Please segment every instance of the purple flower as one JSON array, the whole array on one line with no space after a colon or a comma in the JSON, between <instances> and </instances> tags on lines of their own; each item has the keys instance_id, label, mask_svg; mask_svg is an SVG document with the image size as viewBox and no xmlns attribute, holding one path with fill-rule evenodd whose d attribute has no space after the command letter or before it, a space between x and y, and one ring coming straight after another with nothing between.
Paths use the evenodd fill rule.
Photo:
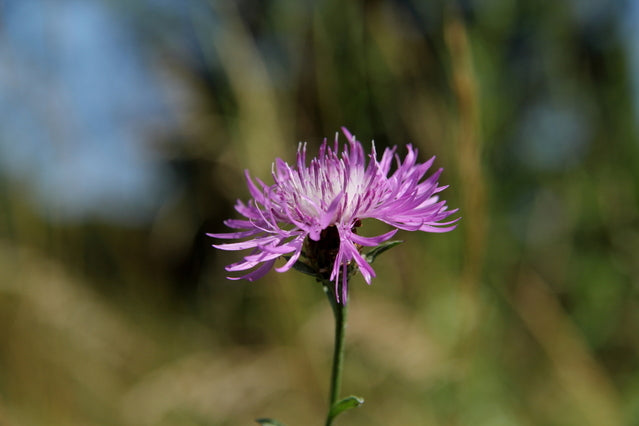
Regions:
<instances>
[{"instance_id":1,"label":"purple flower","mask_svg":"<svg viewBox=\"0 0 639 426\"><path fill-rule=\"evenodd\" d=\"M338 150L338 134L332 149L324 140L317 157L306 163L306 144L299 144L296 164L291 166L279 158L275 160L272 173L275 184L269 186L245 172L249 190L253 198L246 204L239 200L234 208L246 219L229 219L224 223L238 232L212 234L208 236L224 239L239 239L243 241L213 245L220 250L253 250L241 261L227 266L226 270L232 272L252 270L248 274L230 279L256 280L268 272L279 257L284 256L288 259L284 265L275 269L279 272L287 271L300 261L321 280L334 282L336 300L346 303L348 275L355 265L369 285L375 272L360 250L363 246L374 247L388 240L400 229L412 231L445 232L453 230L458 219L441 222L458 210L447 210L446 202L436 195L448 186L437 186L442 169L423 179L436 157L424 163L417 163L417 150L407 144L408 153L403 160L395 153L396 147L386 149L378 161L374 143L367 162L361 143L345 128L341 128L348 141L341 154ZM394 227L393 231L374 237L358 236L357 229L365 218L377 219ZM395 170L391 173L393 159L397 160Z\"/></svg>"}]
</instances>

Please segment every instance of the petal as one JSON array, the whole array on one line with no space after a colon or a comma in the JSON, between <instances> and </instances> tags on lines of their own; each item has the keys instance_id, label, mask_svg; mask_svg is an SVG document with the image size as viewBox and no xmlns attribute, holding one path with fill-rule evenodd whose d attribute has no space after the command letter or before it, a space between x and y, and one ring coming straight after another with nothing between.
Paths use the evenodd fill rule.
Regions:
<instances>
[{"instance_id":1,"label":"petal","mask_svg":"<svg viewBox=\"0 0 639 426\"><path fill-rule=\"evenodd\" d=\"M353 135L350 132L345 126L342 126L341 129L343 133L346 137L348 141L350 141L354 139Z\"/></svg>"},{"instance_id":2,"label":"petal","mask_svg":"<svg viewBox=\"0 0 639 426\"><path fill-rule=\"evenodd\" d=\"M232 219L228 219L223 222L227 227L235 229L245 229L254 228L253 222L246 220Z\"/></svg>"},{"instance_id":3,"label":"petal","mask_svg":"<svg viewBox=\"0 0 639 426\"><path fill-rule=\"evenodd\" d=\"M243 238L257 234L263 231L257 229L252 229L252 230L236 232L226 233L206 233L206 235L213 238L226 239L230 239Z\"/></svg>"},{"instance_id":4,"label":"petal","mask_svg":"<svg viewBox=\"0 0 639 426\"><path fill-rule=\"evenodd\" d=\"M364 259L356 248L355 248L350 241L346 243L350 256L349 255L350 259L354 260L358 266L360 272L367 283L367 284L371 284L371 279L376 276L375 272L371 265Z\"/></svg>"},{"instance_id":5,"label":"petal","mask_svg":"<svg viewBox=\"0 0 639 426\"><path fill-rule=\"evenodd\" d=\"M261 252L254 254L248 255L244 258L246 262L253 262L260 263L262 262L271 260L276 259L282 255L279 253L275 253Z\"/></svg>"},{"instance_id":6,"label":"petal","mask_svg":"<svg viewBox=\"0 0 639 426\"><path fill-rule=\"evenodd\" d=\"M256 201L263 202L264 198L264 193L258 188L257 187L250 176L249 169L245 170L245 177L250 194L251 194ZM260 182L261 184L261 181L257 181Z\"/></svg>"},{"instance_id":7,"label":"petal","mask_svg":"<svg viewBox=\"0 0 639 426\"><path fill-rule=\"evenodd\" d=\"M341 228L343 229L339 229L340 235L340 246L338 255L336 261L336 263L339 258L342 264L347 264L350 260L355 260L366 282L370 285L371 278L375 276L375 273L371 266L361 255L358 250L354 245L352 241L353 233L348 229Z\"/></svg>"},{"instance_id":8,"label":"petal","mask_svg":"<svg viewBox=\"0 0 639 426\"><path fill-rule=\"evenodd\" d=\"M241 261L243 262L238 262L230 264L224 267L227 272L234 272L247 270L253 268L263 262L259 261Z\"/></svg>"},{"instance_id":9,"label":"petal","mask_svg":"<svg viewBox=\"0 0 639 426\"><path fill-rule=\"evenodd\" d=\"M374 237L366 237L362 236L352 233L349 237L352 241L363 246L371 247L372 246L376 246L394 236L399 229L395 229L387 233Z\"/></svg>"},{"instance_id":10,"label":"petal","mask_svg":"<svg viewBox=\"0 0 639 426\"><path fill-rule=\"evenodd\" d=\"M342 268L342 288L341 303L345 305L347 303L348 299L348 271L347 266L345 263Z\"/></svg>"},{"instance_id":11,"label":"petal","mask_svg":"<svg viewBox=\"0 0 639 426\"><path fill-rule=\"evenodd\" d=\"M341 201L343 197L343 192L340 192L331 203L324 213L320 216L320 227L323 229L330 225L333 219Z\"/></svg>"},{"instance_id":12,"label":"petal","mask_svg":"<svg viewBox=\"0 0 639 426\"><path fill-rule=\"evenodd\" d=\"M270 235L265 237L234 243L230 243L216 244L212 245L213 247L224 250L242 250L250 248L254 248L260 245L263 245L272 242L275 237Z\"/></svg>"},{"instance_id":13,"label":"petal","mask_svg":"<svg viewBox=\"0 0 639 426\"><path fill-rule=\"evenodd\" d=\"M457 226L458 225L454 225L445 227L437 227L430 225L423 225L420 229L421 231L435 233L441 233L448 232L454 230Z\"/></svg>"},{"instance_id":14,"label":"petal","mask_svg":"<svg viewBox=\"0 0 639 426\"><path fill-rule=\"evenodd\" d=\"M276 268L274 269L278 272L285 272L289 270L296 262L300 256L301 252L301 244L299 248L282 267Z\"/></svg>"},{"instance_id":15,"label":"petal","mask_svg":"<svg viewBox=\"0 0 639 426\"><path fill-rule=\"evenodd\" d=\"M254 281L262 277L274 266L275 260L273 260L265 263L257 269L246 275L238 277L226 277L230 280L236 280L245 279L249 281Z\"/></svg>"},{"instance_id":16,"label":"petal","mask_svg":"<svg viewBox=\"0 0 639 426\"><path fill-rule=\"evenodd\" d=\"M272 245L260 246L259 248L266 252L274 254L282 255L298 249L301 244L297 242L293 244L289 243L276 246Z\"/></svg>"}]
</instances>

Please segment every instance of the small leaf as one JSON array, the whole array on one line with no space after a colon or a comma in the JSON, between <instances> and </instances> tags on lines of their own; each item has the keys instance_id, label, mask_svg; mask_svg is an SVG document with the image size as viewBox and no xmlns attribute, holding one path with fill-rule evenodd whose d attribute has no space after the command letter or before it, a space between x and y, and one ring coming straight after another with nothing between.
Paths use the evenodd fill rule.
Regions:
<instances>
[{"instance_id":1,"label":"small leaf","mask_svg":"<svg viewBox=\"0 0 639 426\"><path fill-rule=\"evenodd\" d=\"M404 241L398 240L388 241L376 247L372 250L364 255L365 260L369 263L373 263L376 257L386 251L398 245Z\"/></svg>"},{"instance_id":2,"label":"small leaf","mask_svg":"<svg viewBox=\"0 0 639 426\"><path fill-rule=\"evenodd\" d=\"M360 397L354 396L349 396L337 402L332 406L329 414L329 418L332 419L341 413L345 411L359 406L364 403L364 399Z\"/></svg>"},{"instance_id":3,"label":"small leaf","mask_svg":"<svg viewBox=\"0 0 639 426\"><path fill-rule=\"evenodd\" d=\"M268 418L261 418L254 420L258 423L264 426L286 426L282 423L276 420Z\"/></svg>"}]
</instances>

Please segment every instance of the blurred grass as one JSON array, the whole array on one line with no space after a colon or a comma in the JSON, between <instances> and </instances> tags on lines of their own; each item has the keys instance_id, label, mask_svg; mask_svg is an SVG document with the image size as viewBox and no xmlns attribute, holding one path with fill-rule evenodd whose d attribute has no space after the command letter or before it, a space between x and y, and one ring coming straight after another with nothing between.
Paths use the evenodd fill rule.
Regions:
<instances>
[{"instance_id":1,"label":"blurred grass","mask_svg":"<svg viewBox=\"0 0 639 426\"><path fill-rule=\"evenodd\" d=\"M0 226L0 423L10 425L240 425L268 415L292 425L321 424L326 400L332 327L330 310L317 283L300 275L271 273L257 283L226 281L223 266L237 259L237 254L215 252L203 232L220 232L236 198L247 198L242 169L267 181L274 157L292 160L298 140L307 140L313 148L345 124L365 143L374 138L378 151L386 145L412 143L419 147L422 161L436 153L449 206L462 208L460 227L449 235L402 233L405 243L377 260L378 276L369 288L357 277L352 287L344 392L365 396L367 404L339 419L342 425L639 425L639 403L638 228L637 141L625 54L619 36L607 29L582 27L569 3L558 6L498 1L455 8L435 2L210 2L189 17L201 54L201 67L168 54L158 66L183 84L183 92L170 94L180 119L176 133L154 143L164 162L172 166L182 181L147 227L127 228L105 222L61 223L53 211L39 211L26 200L19 182L2 182ZM523 145L525 122L532 107L556 103L588 107L585 154L575 152L559 166L540 167ZM382 225L366 224L366 233L384 229ZM554 152L539 139L536 149ZM607 36L604 48L591 39Z\"/></svg>"}]
</instances>

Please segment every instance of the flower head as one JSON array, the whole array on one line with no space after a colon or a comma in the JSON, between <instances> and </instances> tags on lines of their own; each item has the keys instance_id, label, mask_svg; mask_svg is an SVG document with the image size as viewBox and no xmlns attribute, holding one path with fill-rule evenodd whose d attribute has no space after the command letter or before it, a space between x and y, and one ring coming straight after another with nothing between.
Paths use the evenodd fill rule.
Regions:
<instances>
[{"instance_id":1,"label":"flower head","mask_svg":"<svg viewBox=\"0 0 639 426\"><path fill-rule=\"evenodd\" d=\"M458 210L447 210L446 202L436 195L447 187L437 185L442 168L424 179L435 158L423 163L417 163L417 150L407 144L408 153L403 160L396 153L396 147L386 149L378 161L374 143L367 162L362 145L346 128L341 128L348 141L339 153L337 133L333 148L324 140L317 156L307 165L305 144L299 144L296 164L292 166L278 158L273 165L272 173L275 184L269 185L245 173L250 193L253 198L246 203L239 200L234 208L246 219L229 219L224 223L237 232L207 235L217 238L242 240L213 246L220 250L253 250L241 261L227 266L226 270L232 272L252 270L245 275L228 279L245 279L252 281L261 277L273 267L277 258L284 256L288 259L284 265L275 269L279 272L287 271L303 258L305 265L324 281L334 282L336 300L346 303L348 274L356 266L368 284L375 275L375 271L360 251L362 247L374 247L388 240L400 229L412 231L443 232L453 230L458 219L442 222ZM363 237L356 232L362 220L373 217L396 228L376 237ZM392 173L393 158L396 166Z\"/></svg>"}]
</instances>

